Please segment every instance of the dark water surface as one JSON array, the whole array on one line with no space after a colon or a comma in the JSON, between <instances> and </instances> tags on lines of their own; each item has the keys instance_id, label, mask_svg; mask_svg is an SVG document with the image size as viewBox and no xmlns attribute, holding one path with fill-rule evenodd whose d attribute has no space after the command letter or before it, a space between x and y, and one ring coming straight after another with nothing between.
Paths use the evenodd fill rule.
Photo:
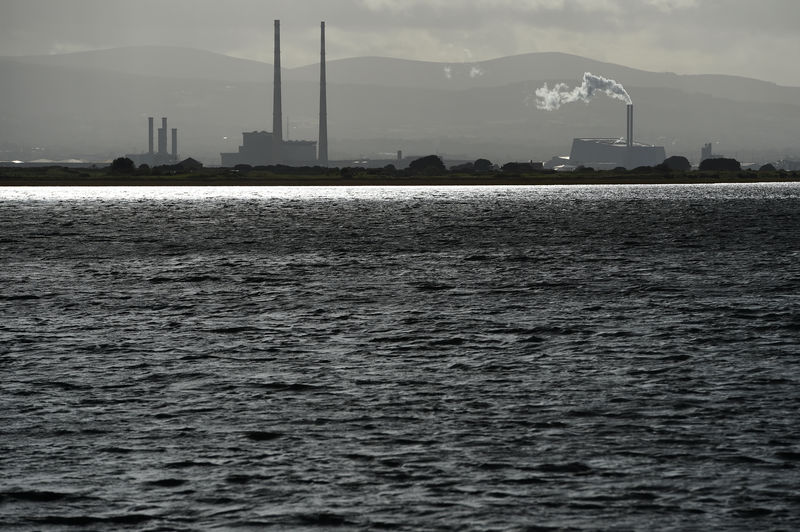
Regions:
<instances>
[{"instance_id":1,"label":"dark water surface","mask_svg":"<svg viewBox=\"0 0 800 532\"><path fill-rule=\"evenodd\" d=\"M0 189L0 528L7 530L653 530L798 530L800 521L800 185L733 186L169 189Z\"/></svg>"}]
</instances>

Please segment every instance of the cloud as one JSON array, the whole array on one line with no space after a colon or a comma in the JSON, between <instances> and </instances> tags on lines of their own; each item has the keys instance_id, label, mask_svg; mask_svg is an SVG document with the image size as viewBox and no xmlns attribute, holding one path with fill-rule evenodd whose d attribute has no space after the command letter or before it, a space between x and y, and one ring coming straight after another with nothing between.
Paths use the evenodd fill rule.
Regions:
<instances>
[{"instance_id":1,"label":"cloud","mask_svg":"<svg viewBox=\"0 0 800 532\"><path fill-rule=\"evenodd\" d=\"M319 20L328 22L329 59L374 55L455 63L474 63L500 56L539 51L562 51L645 69L689 73L708 71L758 76L780 82L800 84L800 74L786 67L775 50L800 49L800 36L795 27L800 17L800 3L795 0L548 0L297 0L290 2L281 0L136 0L3 0L0 34L0 53L16 55L146 44L186 46L270 61L272 19L281 18L284 30L284 65L295 66L316 62ZM469 50L469 59L460 54L463 49Z\"/></svg>"}]
</instances>

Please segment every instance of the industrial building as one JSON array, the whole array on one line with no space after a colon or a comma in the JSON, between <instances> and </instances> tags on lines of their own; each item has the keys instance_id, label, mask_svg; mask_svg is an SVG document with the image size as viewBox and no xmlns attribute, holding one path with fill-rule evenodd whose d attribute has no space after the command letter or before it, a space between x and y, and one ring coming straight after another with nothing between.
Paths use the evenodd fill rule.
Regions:
<instances>
[{"instance_id":1,"label":"industrial building","mask_svg":"<svg viewBox=\"0 0 800 532\"><path fill-rule=\"evenodd\" d=\"M243 133L243 141L237 153L221 153L221 166L226 167L233 167L239 164L245 164L254 166L279 164L294 165L318 165L327 166L328 162L326 71L325 52L325 22L321 23L320 103L319 124L319 142L304 140L289 141L283 139L281 64L280 41L280 20L274 20L274 78L273 101L273 132L257 131Z\"/></svg>"},{"instance_id":2,"label":"industrial building","mask_svg":"<svg viewBox=\"0 0 800 532\"><path fill-rule=\"evenodd\" d=\"M138 166L144 164L151 166L156 166L174 164L178 162L178 131L175 127L171 131L171 151L168 151L167 132L169 131L167 125L169 120L165 117L162 118L162 127L157 130L157 141L158 151L154 151L154 117L148 117L148 152L137 154L126 154L126 157L130 159Z\"/></svg>"},{"instance_id":3,"label":"industrial building","mask_svg":"<svg viewBox=\"0 0 800 532\"><path fill-rule=\"evenodd\" d=\"M238 152L226 153L221 153L221 166L226 167L233 167L239 164L247 164L252 166L278 164L316 164L316 155L317 143L313 141L287 141L276 139L273 133L265 131L243 132L243 142Z\"/></svg>"},{"instance_id":4,"label":"industrial building","mask_svg":"<svg viewBox=\"0 0 800 532\"><path fill-rule=\"evenodd\" d=\"M575 167L582 166L598 169L610 169L621 167L628 169L644 166L655 166L662 163L666 158L665 147L650 145L634 142L633 137L633 105L627 105L627 139L613 138L574 138L568 164Z\"/></svg>"}]
</instances>

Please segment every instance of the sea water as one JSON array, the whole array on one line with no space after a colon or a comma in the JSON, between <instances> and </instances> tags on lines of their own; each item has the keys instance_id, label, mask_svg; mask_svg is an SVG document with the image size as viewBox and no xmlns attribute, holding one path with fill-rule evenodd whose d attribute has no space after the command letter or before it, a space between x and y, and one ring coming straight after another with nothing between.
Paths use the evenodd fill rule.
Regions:
<instances>
[{"instance_id":1,"label":"sea water","mask_svg":"<svg viewBox=\"0 0 800 532\"><path fill-rule=\"evenodd\" d=\"M7 530L647 530L800 529L800 185L758 185L544 187L0 188L0 528Z\"/></svg>"}]
</instances>

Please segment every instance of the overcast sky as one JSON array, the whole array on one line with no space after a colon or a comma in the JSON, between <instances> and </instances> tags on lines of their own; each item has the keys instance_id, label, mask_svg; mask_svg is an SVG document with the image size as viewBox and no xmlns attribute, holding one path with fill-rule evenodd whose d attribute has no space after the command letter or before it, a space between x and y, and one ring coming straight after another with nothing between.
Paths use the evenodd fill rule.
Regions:
<instances>
[{"instance_id":1,"label":"overcast sky","mask_svg":"<svg viewBox=\"0 0 800 532\"><path fill-rule=\"evenodd\" d=\"M384 56L455 63L480 61L502 56L541 51L560 51L647 70L686 73L721 73L754 77L786 85L800 86L800 69L795 68L795 55L800 49L800 0L785 0L0 0L0 55L48 54L144 44L188 46L271 63L273 19L282 19L283 66L291 68L317 62L319 21L328 22L328 54L330 59L363 56Z\"/></svg>"}]
</instances>

